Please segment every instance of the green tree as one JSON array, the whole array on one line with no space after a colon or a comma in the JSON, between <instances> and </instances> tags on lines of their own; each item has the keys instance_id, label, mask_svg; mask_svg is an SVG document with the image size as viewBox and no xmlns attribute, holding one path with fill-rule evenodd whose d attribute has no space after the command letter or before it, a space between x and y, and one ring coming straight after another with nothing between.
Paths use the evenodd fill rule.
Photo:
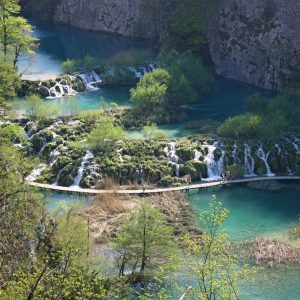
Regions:
<instances>
[{"instance_id":1,"label":"green tree","mask_svg":"<svg viewBox=\"0 0 300 300\"><path fill-rule=\"evenodd\" d=\"M67 59L67 60L63 62L62 67L62 71L65 73L71 73L76 71L77 69L77 64L76 60L72 59L74 60Z\"/></svg>"},{"instance_id":2,"label":"green tree","mask_svg":"<svg viewBox=\"0 0 300 300\"><path fill-rule=\"evenodd\" d=\"M195 53L199 53L203 48L206 42L205 35L205 31L211 18L216 9L216 0L181 0L172 16L171 23L171 29L170 38L167 43L169 48L174 48L179 51L182 52L189 50L193 51Z\"/></svg>"},{"instance_id":3,"label":"green tree","mask_svg":"<svg viewBox=\"0 0 300 300\"><path fill-rule=\"evenodd\" d=\"M246 264L242 264L239 260L237 256L233 254L231 248L228 236L223 229L223 224L228 215L228 210L224 209L221 203L217 201L213 195L209 210L200 213L199 218L201 225L204 230L200 241L192 239L187 235L183 241L187 250L188 259L185 266L190 270L189 277L196 278L195 283L189 293L189 299L204 299L202 300L220 299L224 300L228 299L239 299L239 293L238 284L244 280L250 280L256 273L256 268L251 268Z\"/></svg>"},{"instance_id":4,"label":"green tree","mask_svg":"<svg viewBox=\"0 0 300 300\"><path fill-rule=\"evenodd\" d=\"M128 270L133 274L137 273L152 272L157 268L167 263L172 254L176 251L176 246L173 240L173 228L167 224L165 217L155 208L149 204L143 203L138 211L131 213L131 214L127 222L123 224L118 233L116 244L115 248L118 254L116 258L116 263L119 269L119 274L124 276L124 271Z\"/></svg>"},{"instance_id":5,"label":"green tree","mask_svg":"<svg viewBox=\"0 0 300 300\"><path fill-rule=\"evenodd\" d=\"M150 125L144 126L142 130L143 135L145 139L159 139L166 138L166 132L162 130L159 129L156 124L152 124Z\"/></svg>"},{"instance_id":6,"label":"green tree","mask_svg":"<svg viewBox=\"0 0 300 300\"><path fill-rule=\"evenodd\" d=\"M148 73L143 76L140 80L136 88L131 89L131 100L134 104L134 109L136 113L139 117L150 118L154 116L157 118L164 107L166 103L167 99L167 93L168 85L171 79L170 75L166 70L162 69L155 69L152 73Z\"/></svg>"},{"instance_id":7,"label":"green tree","mask_svg":"<svg viewBox=\"0 0 300 300\"><path fill-rule=\"evenodd\" d=\"M20 85L20 78L15 69L15 68L10 65L4 60L0 60L0 105L4 105L6 101L12 99L16 94L16 90Z\"/></svg>"},{"instance_id":8,"label":"green tree","mask_svg":"<svg viewBox=\"0 0 300 300\"><path fill-rule=\"evenodd\" d=\"M19 16L21 8L18 0L2 0L0 4L0 38L2 57L7 62L15 66L17 63L21 54L32 54L37 44L37 39L31 35L32 31L32 27L25 18Z\"/></svg>"},{"instance_id":9,"label":"green tree","mask_svg":"<svg viewBox=\"0 0 300 300\"><path fill-rule=\"evenodd\" d=\"M228 118L217 130L217 132L220 136L236 138L256 138L263 135L262 126L262 122L263 120L261 116L247 113L248 114L238 115L237 116Z\"/></svg>"},{"instance_id":10,"label":"green tree","mask_svg":"<svg viewBox=\"0 0 300 300\"><path fill-rule=\"evenodd\" d=\"M95 149L103 147L107 147L113 145L116 141L124 138L124 131L122 127L123 126L117 126L113 124L113 120L109 117L101 117L98 121L95 129L92 130L87 139L87 143L89 148Z\"/></svg>"},{"instance_id":11,"label":"green tree","mask_svg":"<svg viewBox=\"0 0 300 300\"><path fill-rule=\"evenodd\" d=\"M31 269L22 264L15 275L18 280L9 282L2 295L2 299L75 299L105 299L105 295L109 285L93 268L89 256L89 239L87 222L79 216L78 210L73 207L62 207L59 212L52 215L46 215L41 221L37 242L32 251L34 258Z\"/></svg>"},{"instance_id":12,"label":"green tree","mask_svg":"<svg viewBox=\"0 0 300 300\"><path fill-rule=\"evenodd\" d=\"M26 97L27 105L27 109L26 114L32 118L32 120L37 121L42 121L48 119L53 116L57 115L59 112L59 108L52 104L53 103L43 101L39 95L38 95L33 94Z\"/></svg>"},{"instance_id":13,"label":"green tree","mask_svg":"<svg viewBox=\"0 0 300 300\"><path fill-rule=\"evenodd\" d=\"M159 59L165 64L167 70L171 76L168 92L169 96L169 100L168 107L172 108L174 106L194 102L200 99L204 95L210 92L214 83L212 74L204 66L201 60L190 51L180 54L176 51L171 51L166 55L161 55Z\"/></svg>"},{"instance_id":14,"label":"green tree","mask_svg":"<svg viewBox=\"0 0 300 300\"><path fill-rule=\"evenodd\" d=\"M22 133L21 129L15 126L8 126L4 128L0 126L0 150L1 154L0 159L0 263L1 267L0 286L2 286L6 281L11 279L14 273L22 263L27 264L31 262L30 246L35 233L32 229L38 221L41 211L38 199L27 185L25 179L32 167L28 159L24 158L20 149L15 147L11 146L13 140L19 137Z\"/></svg>"}]
</instances>

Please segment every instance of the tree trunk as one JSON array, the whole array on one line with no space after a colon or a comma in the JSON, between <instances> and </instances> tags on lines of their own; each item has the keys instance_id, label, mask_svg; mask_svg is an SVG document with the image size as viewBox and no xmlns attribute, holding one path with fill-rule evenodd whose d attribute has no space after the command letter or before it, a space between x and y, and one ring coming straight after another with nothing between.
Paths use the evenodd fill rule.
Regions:
<instances>
[{"instance_id":1,"label":"tree trunk","mask_svg":"<svg viewBox=\"0 0 300 300\"><path fill-rule=\"evenodd\" d=\"M146 246L147 248L146 239L146 218L145 209L144 211L144 220L143 237L143 250L142 257L141 268L141 272L143 272L145 268L146 264L146 258L147 260L146 253Z\"/></svg>"}]
</instances>

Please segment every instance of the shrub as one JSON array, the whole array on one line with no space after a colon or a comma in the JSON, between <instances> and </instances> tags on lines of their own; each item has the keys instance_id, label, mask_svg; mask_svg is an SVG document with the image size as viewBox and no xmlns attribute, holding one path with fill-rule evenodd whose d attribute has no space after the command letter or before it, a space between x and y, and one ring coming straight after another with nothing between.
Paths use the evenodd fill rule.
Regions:
<instances>
[{"instance_id":1,"label":"shrub","mask_svg":"<svg viewBox=\"0 0 300 300\"><path fill-rule=\"evenodd\" d=\"M217 132L220 136L232 138L255 138L261 136L262 132L262 117L258 115L248 113L228 118L217 130Z\"/></svg>"},{"instance_id":2,"label":"shrub","mask_svg":"<svg viewBox=\"0 0 300 300\"><path fill-rule=\"evenodd\" d=\"M231 174L234 180L235 179L239 179L243 177L245 173L245 171L244 167L235 165L232 165L228 167L228 170Z\"/></svg>"}]
</instances>

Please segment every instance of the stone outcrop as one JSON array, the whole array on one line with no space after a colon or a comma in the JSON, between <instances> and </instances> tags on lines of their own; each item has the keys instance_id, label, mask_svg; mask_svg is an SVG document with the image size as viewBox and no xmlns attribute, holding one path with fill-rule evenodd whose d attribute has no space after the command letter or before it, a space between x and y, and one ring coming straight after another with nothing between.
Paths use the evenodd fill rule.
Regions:
<instances>
[{"instance_id":1,"label":"stone outcrop","mask_svg":"<svg viewBox=\"0 0 300 300\"><path fill-rule=\"evenodd\" d=\"M120 34L125 36L149 38L156 38L163 39L167 32L167 15L172 9L172 5L167 5L162 9L156 9L161 6L159 1L129 0L62 0L56 8L54 12L54 21L71 25L84 29L111 32Z\"/></svg>"},{"instance_id":2,"label":"stone outcrop","mask_svg":"<svg viewBox=\"0 0 300 300\"><path fill-rule=\"evenodd\" d=\"M208 35L209 45L211 56L218 74L266 88L278 90L287 85L292 76L300 71L300 36L299 32L300 22L300 1L276 0L219 0L219 6L217 14L215 18L211 23Z\"/></svg>"},{"instance_id":3,"label":"stone outcrop","mask_svg":"<svg viewBox=\"0 0 300 300\"><path fill-rule=\"evenodd\" d=\"M207 34L211 56L217 73L221 75L268 89L279 90L286 86L296 74L300 72L300 36L299 32L300 24L300 1L284 0L216 0L218 4L216 15L211 17L211 22ZM26 10L31 12L34 7L44 7L43 11L51 11L51 16L54 21L90 30L110 32L120 34L124 36L139 37L163 40L167 35L169 18L176 6L177 0L85 0L43 0L37 5L35 0L21 0Z\"/></svg>"}]
</instances>

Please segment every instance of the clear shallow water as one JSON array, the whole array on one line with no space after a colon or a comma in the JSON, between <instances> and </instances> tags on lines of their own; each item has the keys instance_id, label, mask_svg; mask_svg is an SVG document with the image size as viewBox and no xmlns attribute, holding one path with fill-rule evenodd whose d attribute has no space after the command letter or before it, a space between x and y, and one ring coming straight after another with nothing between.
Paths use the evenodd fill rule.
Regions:
<instances>
[{"instance_id":1,"label":"clear shallow water","mask_svg":"<svg viewBox=\"0 0 300 300\"><path fill-rule=\"evenodd\" d=\"M62 205L67 206L77 205L81 207L86 207L91 203L91 199L89 197L74 193L53 192L44 192L42 193L43 197L43 201L45 202L47 208L51 210L55 210L60 208Z\"/></svg>"},{"instance_id":2,"label":"clear shallow water","mask_svg":"<svg viewBox=\"0 0 300 300\"><path fill-rule=\"evenodd\" d=\"M240 240L251 239L260 236L279 236L283 238L288 238L288 231L292 223L295 222L300 214L300 186L295 184L289 184L285 189L275 192L271 192L260 190L254 190L239 186L228 188L221 188L209 191L204 191L199 193L194 191L190 193L190 201L197 213L208 208L208 204L213 194L217 195L217 199L229 210L229 217L224 226L232 240ZM249 300L279 300L286 299L293 300L300 299L300 266L287 267L267 269L260 271L257 275L255 284L245 284L241 285L242 299Z\"/></svg>"},{"instance_id":3,"label":"clear shallow water","mask_svg":"<svg viewBox=\"0 0 300 300\"><path fill-rule=\"evenodd\" d=\"M287 187L279 191L273 192L250 189L241 186L237 186L225 188L221 188L209 191L203 191L199 193L195 191L191 192L189 199L197 213L208 208L208 205L213 194L217 195L217 199L223 203L223 206L229 210L229 217L224 226L232 240L242 240L254 238L258 236L263 236L278 235L287 231L300 214L300 185L289 184Z\"/></svg>"},{"instance_id":4,"label":"clear shallow water","mask_svg":"<svg viewBox=\"0 0 300 300\"><path fill-rule=\"evenodd\" d=\"M86 111L94 111L100 109L100 97L102 97L107 103L114 102L120 106L125 107L129 105L129 88L125 87L117 87L119 88L101 89L93 91L87 91L79 93L74 96L70 96L66 97L51 99L45 99L43 100L45 103L50 101L53 104L60 108L63 113L63 107L65 103L72 102L72 106L76 109L77 112ZM25 100L21 98L16 98L12 103L13 109L21 113L25 113L28 108L27 104Z\"/></svg>"}]
</instances>

